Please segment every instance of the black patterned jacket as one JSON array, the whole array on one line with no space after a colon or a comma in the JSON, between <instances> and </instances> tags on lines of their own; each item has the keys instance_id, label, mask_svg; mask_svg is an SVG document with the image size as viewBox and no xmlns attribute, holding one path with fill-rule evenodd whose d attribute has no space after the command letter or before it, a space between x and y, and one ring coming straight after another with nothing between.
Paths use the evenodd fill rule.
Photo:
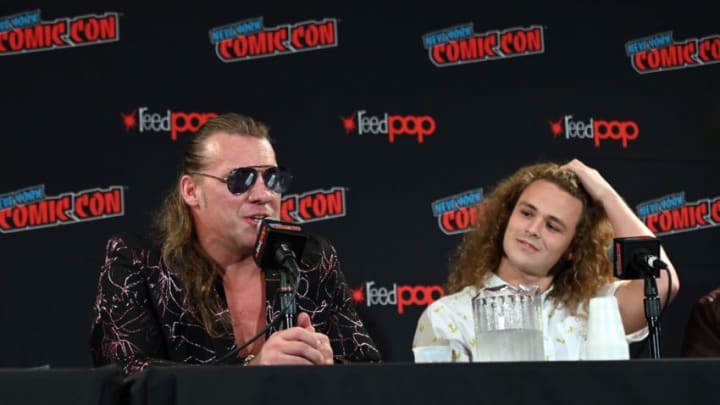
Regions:
<instances>
[{"instance_id":1,"label":"black patterned jacket","mask_svg":"<svg viewBox=\"0 0 720 405\"><path fill-rule=\"evenodd\" d=\"M183 305L183 289L177 276L164 266L159 250L131 235L124 234L110 238L107 244L105 261L100 273L96 300L94 305L90 344L91 352L95 366L118 363L128 375L152 365L193 364L212 364L236 347L231 330L220 337L211 337ZM297 310L308 313L317 332L325 333L329 338L337 363L380 361L380 354L359 317L340 267L334 247L327 240L312 238L307 243L299 265L301 270L296 298ZM266 272L266 321L269 326L280 316L280 301L276 294L280 281L277 272ZM282 326L277 320L270 328L266 337ZM224 298L222 286L218 286L218 293Z\"/></svg>"}]
</instances>

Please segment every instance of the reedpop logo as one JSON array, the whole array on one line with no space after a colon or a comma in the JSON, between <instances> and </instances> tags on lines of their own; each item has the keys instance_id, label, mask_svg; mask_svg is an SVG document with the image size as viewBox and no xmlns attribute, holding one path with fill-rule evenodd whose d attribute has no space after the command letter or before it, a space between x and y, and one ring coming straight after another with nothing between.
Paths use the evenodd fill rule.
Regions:
<instances>
[{"instance_id":1,"label":"reedpop logo","mask_svg":"<svg viewBox=\"0 0 720 405\"><path fill-rule=\"evenodd\" d=\"M394 143L397 136L403 135L416 136L418 143L423 143L426 136L430 136L436 133L437 125L436 121L432 116L426 115L417 116L415 115L402 115L385 113L380 116L374 116L366 115L366 110L360 110L347 117L341 116L342 125L347 135L356 132L361 136L366 134L377 135L387 135L389 143Z\"/></svg>"},{"instance_id":2,"label":"reedpop logo","mask_svg":"<svg viewBox=\"0 0 720 405\"><path fill-rule=\"evenodd\" d=\"M123 123L127 132L136 128L140 132L170 133L170 137L172 141L176 141L178 133L187 132L195 133L208 119L218 116L213 112L204 113L194 112L179 112L167 110L162 114L148 112L148 107L139 107L138 109L127 114L121 113Z\"/></svg>"},{"instance_id":3,"label":"reedpop logo","mask_svg":"<svg viewBox=\"0 0 720 405\"><path fill-rule=\"evenodd\" d=\"M430 285L426 286L420 285L413 286L409 285L399 285L394 282L390 288L375 286L375 281L367 281L356 289L350 288L353 300L358 305L365 303L366 307L377 306L391 306L396 307L397 313L403 315L406 307L415 305L422 306L426 306L431 304L438 299L445 295L444 289L438 285Z\"/></svg>"},{"instance_id":4,"label":"reedpop logo","mask_svg":"<svg viewBox=\"0 0 720 405\"><path fill-rule=\"evenodd\" d=\"M590 118L588 123L572 120L572 115L567 115L557 121L550 121L549 123L554 139L564 135L564 139L592 139L596 148L599 148L602 141L607 139L620 141L624 150L628 146L629 142L637 139L640 131L637 123L633 121L618 121L614 120L610 121Z\"/></svg>"}]
</instances>

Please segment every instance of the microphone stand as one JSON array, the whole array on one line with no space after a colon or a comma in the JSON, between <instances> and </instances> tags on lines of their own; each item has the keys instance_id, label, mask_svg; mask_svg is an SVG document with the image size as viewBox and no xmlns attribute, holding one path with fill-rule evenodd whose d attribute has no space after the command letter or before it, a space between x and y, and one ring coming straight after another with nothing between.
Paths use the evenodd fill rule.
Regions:
<instances>
[{"instance_id":1,"label":"microphone stand","mask_svg":"<svg viewBox=\"0 0 720 405\"><path fill-rule=\"evenodd\" d=\"M277 261L281 264L280 279L280 287L279 291L280 297L281 307L284 313L284 323L285 329L292 328L295 323L294 319L296 314L296 310L295 293L297 285L299 271L294 252L284 243L280 243L276 249L276 255Z\"/></svg>"},{"instance_id":2,"label":"microphone stand","mask_svg":"<svg viewBox=\"0 0 720 405\"><path fill-rule=\"evenodd\" d=\"M659 334L660 330L659 320L660 312L660 304L655 276L653 274L653 269L645 269L644 286L644 294L645 292L644 305L645 313L649 330L650 348L650 357L654 359L660 359L660 338Z\"/></svg>"},{"instance_id":3,"label":"microphone stand","mask_svg":"<svg viewBox=\"0 0 720 405\"><path fill-rule=\"evenodd\" d=\"M284 329L292 328L294 325L294 318L296 311L294 292L294 283L290 280L291 276L283 269L280 273L280 297L281 307L284 312Z\"/></svg>"}]
</instances>

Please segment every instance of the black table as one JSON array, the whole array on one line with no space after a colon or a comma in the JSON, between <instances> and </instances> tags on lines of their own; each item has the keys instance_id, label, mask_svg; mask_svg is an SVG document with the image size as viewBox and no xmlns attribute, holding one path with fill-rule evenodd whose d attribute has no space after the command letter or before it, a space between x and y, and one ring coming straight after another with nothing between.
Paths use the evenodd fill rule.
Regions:
<instances>
[{"instance_id":1,"label":"black table","mask_svg":"<svg viewBox=\"0 0 720 405\"><path fill-rule=\"evenodd\" d=\"M720 385L720 360L692 359L643 360L613 361L446 364L365 364L306 367L178 367L149 369L135 376L129 392L129 400L132 405L287 404L297 405L348 404L452 404L456 403L489 404L600 404L605 405L628 404L710 404L719 402L718 389Z\"/></svg>"},{"instance_id":2,"label":"black table","mask_svg":"<svg viewBox=\"0 0 720 405\"><path fill-rule=\"evenodd\" d=\"M114 366L93 369L0 369L0 404L5 405L51 404L68 405L115 405L120 403L123 380L121 370Z\"/></svg>"}]
</instances>

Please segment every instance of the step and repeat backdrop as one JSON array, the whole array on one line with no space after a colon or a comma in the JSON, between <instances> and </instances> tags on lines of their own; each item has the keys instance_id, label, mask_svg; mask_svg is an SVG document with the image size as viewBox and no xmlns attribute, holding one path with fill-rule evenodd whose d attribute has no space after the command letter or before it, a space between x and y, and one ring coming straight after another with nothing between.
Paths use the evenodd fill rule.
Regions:
<instances>
[{"instance_id":1,"label":"step and repeat backdrop","mask_svg":"<svg viewBox=\"0 0 720 405\"><path fill-rule=\"evenodd\" d=\"M612 183L641 218L661 238L681 277L681 293L662 317L663 356L678 357L690 308L699 297L720 285L720 261L715 250L720 242L720 186L718 160L720 133L720 28L710 3L677 2L673 5L590 2L549 6L530 1L507 4L427 2L399 5L371 2L297 4L293 2L201 3L190 6L146 4L108 8L9 1L0 6L1 139L0 178L0 367L89 367L88 343L91 311L106 240L117 231L144 233L175 177L184 144L207 118L226 112L244 113L269 124L280 163L295 172L293 187L283 198L282 217L334 241L358 308L386 361L411 361L411 339L421 310L444 293L449 258L465 233L477 222L477 205L499 180L525 164L578 158L597 169ZM630 350L638 357L648 356L638 345Z\"/></svg>"}]
</instances>

